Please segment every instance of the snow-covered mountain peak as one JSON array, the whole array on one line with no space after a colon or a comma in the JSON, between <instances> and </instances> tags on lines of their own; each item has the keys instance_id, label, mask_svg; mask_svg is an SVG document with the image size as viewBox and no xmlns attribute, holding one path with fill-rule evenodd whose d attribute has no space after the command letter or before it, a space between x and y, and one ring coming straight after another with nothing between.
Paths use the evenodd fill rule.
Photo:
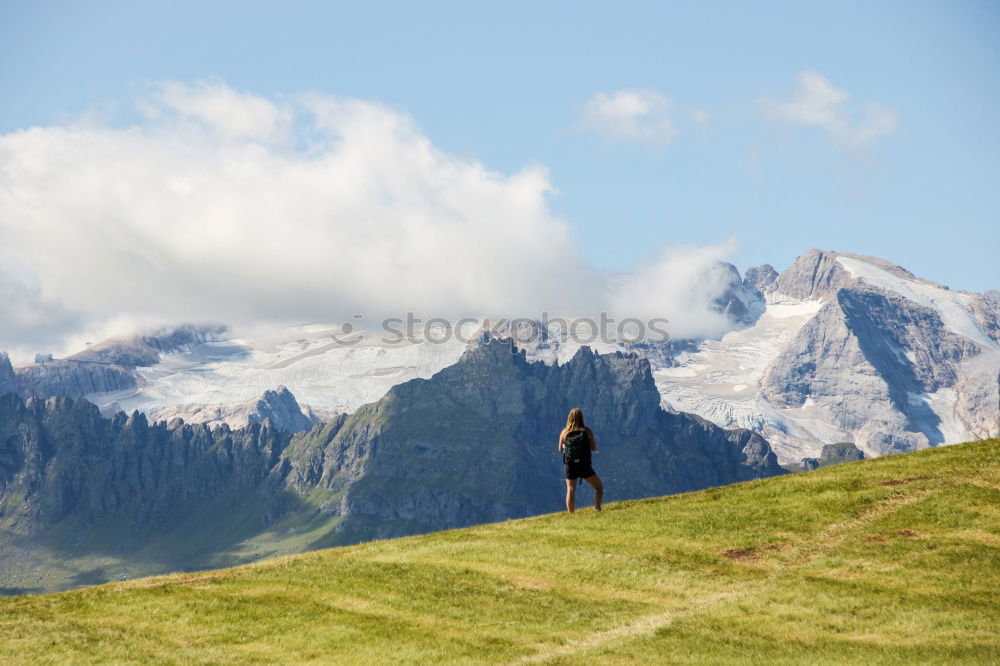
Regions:
<instances>
[{"instance_id":1,"label":"snow-covered mountain peak","mask_svg":"<svg viewBox=\"0 0 1000 666\"><path fill-rule=\"evenodd\" d=\"M769 285L768 291L774 291L794 299L805 300L818 300L830 297L851 278L845 269L836 261L837 253L816 249L812 249L799 257Z\"/></svg>"},{"instance_id":2,"label":"snow-covered mountain peak","mask_svg":"<svg viewBox=\"0 0 1000 666\"><path fill-rule=\"evenodd\" d=\"M976 315L976 300L983 300L980 295L950 290L946 287L914 276L896 266L886 266L849 255L838 255L837 262L847 270L852 277L870 285L901 296L936 312L948 330L971 340L987 349L1000 349L1000 344L988 335L983 324Z\"/></svg>"},{"instance_id":3,"label":"snow-covered mountain peak","mask_svg":"<svg viewBox=\"0 0 1000 666\"><path fill-rule=\"evenodd\" d=\"M765 266L748 270L745 280L764 291L765 313L750 327L729 333L720 340L699 341L695 351L677 356L673 362L653 369L665 406L698 414L724 427L746 427L762 432L784 462L816 454L824 444L850 440L871 455L990 436L1000 431L1000 305L982 295L951 291L880 258L814 249L800 256L786 271L776 275Z\"/></svg>"}]
</instances>

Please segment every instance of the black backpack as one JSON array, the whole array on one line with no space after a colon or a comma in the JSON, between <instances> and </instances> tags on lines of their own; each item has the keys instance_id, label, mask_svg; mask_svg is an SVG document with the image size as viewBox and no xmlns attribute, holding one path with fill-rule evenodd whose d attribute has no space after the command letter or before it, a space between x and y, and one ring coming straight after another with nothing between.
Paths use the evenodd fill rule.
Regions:
<instances>
[{"instance_id":1,"label":"black backpack","mask_svg":"<svg viewBox=\"0 0 1000 666\"><path fill-rule=\"evenodd\" d=\"M590 441L586 430L572 430L566 434L564 439L563 460L564 464L569 465L589 465L591 461Z\"/></svg>"}]
</instances>

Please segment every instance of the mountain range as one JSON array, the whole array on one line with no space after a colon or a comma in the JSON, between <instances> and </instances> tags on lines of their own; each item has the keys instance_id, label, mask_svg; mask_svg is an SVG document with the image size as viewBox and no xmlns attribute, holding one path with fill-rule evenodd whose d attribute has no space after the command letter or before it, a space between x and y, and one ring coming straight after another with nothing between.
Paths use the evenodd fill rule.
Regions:
<instances>
[{"instance_id":1,"label":"mountain range","mask_svg":"<svg viewBox=\"0 0 1000 666\"><path fill-rule=\"evenodd\" d=\"M533 515L561 509L564 490L555 440L569 407L581 406L599 436L595 463L606 484L608 500L647 497L784 474L768 444L760 435L745 429L725 430L697 416L663 411L647 359L634 354L596 354L584 347L565 363L552 365L532 360L508 341L484 337L455 363L426 379L415 379L391 388L381 399L297 433L273 425L269 417L241 428L184 423L181 419L151 422L140 412L103 417L95 405L78 397L23 398L11 392L0 399L0 585L8 591L41 591L167 571L224 566L292 552Z\"/></svg>"},{"instance_id":2,"label":"mountain range","mask_svg":"<svg viewBox=\"0 0 1000 666\"><path fill-rule=\"evenodd\" d=\"M728 286L712 305L731 319L731 330L719 338L674 340L662 343L590 342L589 346L602 353L627 350L648 359L664 409L697 414L722 427L751 429L766 437L783 463L794 464L806 457L818 457L825 444L851 442L869 457L981 438L1000 433L1000 292L967 293L925 280L883 259L811 249L780 274L769 265L749 268L742 275L731 264L718 267ZM358 330L346 338L339 326L312 324L255 339L233 338L220 326L186 326L128 339L106 341L65 359L14 368L0 356L0 390L17 390L23 395L84 397L98 405L104 415L139 410L155 421L172 419L240 427L268 413L278 426L299 430L380 399L391 388L414 378L426 378L458 361L469 345L453 337L439 343L423 340L386 342L377 331ZM566 362L582 345L565 335L523 344L528 357L551 365ZM288 421L267 407L279 385L287 388L302 409L302 417ZM517 335L508 328L499 334Z\"/></svg>"},{"instance_id":3,"label":"mountain range","mask_svg":"<svg viewBox=\"0 0 1000 666\"><path fill-rule=\"evenodd\" d=\"M58 589L120 577L233 564L320 547L437 530L560 510L562 494L555 437L569 407L582 407L598 436L597 466L612 500L653 496L806 470L840 462L988 437L1000 433L1000 294L955 292L881 259L811 249L786 269L717 267L727 286L711 305L731 322L731 331L714 339L582 343L564 335L518 341L525 321L478 333L472 341L382 340L372 331L309 324L256 340L232 337L223 326L184 326L99 343L69 357L15 367L0 353L0 587L12 591Z\"/></svg>"}]
</instances>

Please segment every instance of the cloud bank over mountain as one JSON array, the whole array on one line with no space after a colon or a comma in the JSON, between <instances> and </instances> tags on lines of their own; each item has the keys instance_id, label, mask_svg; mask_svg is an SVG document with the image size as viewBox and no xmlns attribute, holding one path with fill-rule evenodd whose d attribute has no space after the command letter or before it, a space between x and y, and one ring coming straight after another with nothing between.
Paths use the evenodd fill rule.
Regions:
<instances>
[{"instance_id":1,"label":"cloud bank over mountain","mask_svg":"<svg viewBox=\"0 0 1000 666\"><path fill-rule=\"evenodd\" d=\"M0 318L0 350L61 349L134 325L195 320L250 324L344 320L359 312L370 319L411 311L438 316L480 315L535 316L542 312L584 314L633 306L609 291L573 241L570 224L552 213L546 199L555 190L544 167L532 164L509 176L438 149L406 113L375 102L310 93L276 100L234 90L222 82L187 83L165 83L136 104L141 120L125 127L85 120L61 126L34 127L0 136ZM701 253L667 253L641 270L660 275L650 309L677 322L685 334L710 332L720 324L690 287L722 253L711 249Z\"/></svg>"}]
</instances>

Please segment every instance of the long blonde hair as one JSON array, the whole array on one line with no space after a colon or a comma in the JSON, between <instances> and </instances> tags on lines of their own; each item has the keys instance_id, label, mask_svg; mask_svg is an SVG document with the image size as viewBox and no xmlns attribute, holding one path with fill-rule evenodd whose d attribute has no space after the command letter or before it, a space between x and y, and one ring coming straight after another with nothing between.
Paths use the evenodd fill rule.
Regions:
<instances>
[{"instance_id":1,"label":"long blonde hair","mask_svg":"<svg viewBox=\"0 0 1000 666\"><path fill-rule=\"evenodd\" d=\"M569 411L566 426L562 432L562 435L564 435L572 430L582 429L586 430L583 411L579 408L575 407Z\"/></svg>"}]
</instances>

